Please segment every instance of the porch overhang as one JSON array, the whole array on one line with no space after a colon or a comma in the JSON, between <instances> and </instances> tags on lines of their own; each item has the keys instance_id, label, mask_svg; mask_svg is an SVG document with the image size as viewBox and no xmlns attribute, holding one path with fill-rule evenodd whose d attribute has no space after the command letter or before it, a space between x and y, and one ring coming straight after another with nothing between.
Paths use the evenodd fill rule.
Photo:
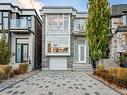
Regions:
<instances>
[{"instance_id":1,"label":"porch overhang","mask_svg":"<svg viewBox=\"0 0 127 95\"><path fill-rule=\"evenodd\" d=\"M23 33L27 34L34 33L34 32L27 28L26 30L26 28L22 29L16 28L11 28L10 31L11 32L16 34Z\"/></svg>"}]
</instances>

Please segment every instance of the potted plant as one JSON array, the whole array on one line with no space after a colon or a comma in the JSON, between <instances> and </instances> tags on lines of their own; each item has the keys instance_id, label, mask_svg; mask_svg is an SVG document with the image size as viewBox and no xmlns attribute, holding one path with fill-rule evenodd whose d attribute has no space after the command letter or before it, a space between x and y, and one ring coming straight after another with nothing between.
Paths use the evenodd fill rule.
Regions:
<instances>
[{"instance_id":1,"label":"potted plant","mask_svg":"<svg viewBox=\"0 0 127 95\"><path fill-rule=\"evenodd\" d=\"M127 68L127 55L123 54L119 57L120 62L120 66L123 67Z\"/></svg>"}]
</instances>

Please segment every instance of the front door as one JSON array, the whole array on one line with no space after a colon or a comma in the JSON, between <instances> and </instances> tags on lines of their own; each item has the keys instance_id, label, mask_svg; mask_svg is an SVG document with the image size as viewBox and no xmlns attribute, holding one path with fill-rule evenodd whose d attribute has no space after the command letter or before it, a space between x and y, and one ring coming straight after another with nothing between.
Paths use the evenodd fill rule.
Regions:
<instances>
[{"instance_id":1,"label":"front door","mask_svg":"<svg viewBox=\"0 0 127 95\"><path fill-rule=\"evenodd\" d=\"M78 62L81 63L86 63L86 51L85 53L86 49L85 51L85 45L84 44L82 45L78 45Z\"/></svg>"},{"instance_id":2,"label":"front door","mask_svg":"<svg viewBox=\"0 0 127 95\"><path fill-rule=\"evenodd\" d=\"M28 45L26 44L22 44L22 55L21 53L22 58L22 62L27 62L28 58Z\"/></svg>"},{"instance_id":3,"label":"front door","mask_svg":"<svg viewBox=\"0 0 127 95\"><path fill-rule=\"evenodd\" d=\"M18 43L16 47L16 63L18 63L27 62L28 60L28 44L22 44Z\"/></svg>"}]
</instances>

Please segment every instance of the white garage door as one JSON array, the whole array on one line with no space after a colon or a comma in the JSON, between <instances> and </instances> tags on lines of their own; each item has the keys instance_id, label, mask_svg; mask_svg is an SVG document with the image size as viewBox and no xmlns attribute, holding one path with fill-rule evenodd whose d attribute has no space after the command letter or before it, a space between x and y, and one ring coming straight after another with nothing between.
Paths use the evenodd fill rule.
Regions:
<instances>
[{"instance_id":1,"label":"white garage door","mask_svg":"<svg viewBox=\"0 0 127 95\"><path fill-rule=\"evenodd\" d=\"M65 57L50 57L49 60L49 69L52 70L66 70L67 68L67 58Z\"/></svg>"}]
</instances>

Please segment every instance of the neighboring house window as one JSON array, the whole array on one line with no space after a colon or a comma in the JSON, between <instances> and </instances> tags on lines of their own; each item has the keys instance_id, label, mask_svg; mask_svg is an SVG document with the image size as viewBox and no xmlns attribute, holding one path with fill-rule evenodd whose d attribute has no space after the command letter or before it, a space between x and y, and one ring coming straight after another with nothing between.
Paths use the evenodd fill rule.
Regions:
<instances>
[{"instance_id":1,"label":"neighboring house window","mask_svg":"<svg viewBox=\"0 0 127 95\"><path fill-rule=\"evenodd\" d=\"M47 18L47 32L69 32L69 15L48 15Z\"/></svg>"},{"instance_id":2,"label":"neighboring house window","mask_svg":"<svg viewBox=\"0 0 127 95\"><path fill-rule=\"evenodd\" d=\"M8 12L3 12L3 29L8 29Z\"/></svg>"},{"instance_id":3,"label":"neighboring house window","mask_svg":"<svg viewBox=\"0 0 127 95\"><path fill-rule=\"evenodd\" d=\"M85 25L86 21L85 19L75 19L74 22L74 29L75 31L79 31L85 29Z\"/></svg>"}]
</instances>

